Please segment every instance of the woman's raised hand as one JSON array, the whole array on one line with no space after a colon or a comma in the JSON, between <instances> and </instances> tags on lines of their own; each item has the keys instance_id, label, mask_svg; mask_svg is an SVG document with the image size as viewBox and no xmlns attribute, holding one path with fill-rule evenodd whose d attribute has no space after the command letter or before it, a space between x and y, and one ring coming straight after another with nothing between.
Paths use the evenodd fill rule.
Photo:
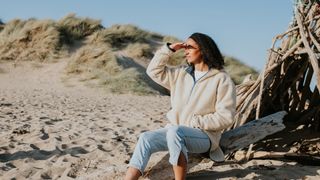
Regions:
<instances>
[{"instance_id":1,"label":"woman's raised hand","mask_svg":"<svg viewBox=\"0 0 320 180\"><path fill-rule=\"evenodd\" d=\"M177 42L179 43L174 43L170 45L170 48L175 50L176 51L177 51L186 47L186 44L182 42Z\"/></svg>"}]
</instances>

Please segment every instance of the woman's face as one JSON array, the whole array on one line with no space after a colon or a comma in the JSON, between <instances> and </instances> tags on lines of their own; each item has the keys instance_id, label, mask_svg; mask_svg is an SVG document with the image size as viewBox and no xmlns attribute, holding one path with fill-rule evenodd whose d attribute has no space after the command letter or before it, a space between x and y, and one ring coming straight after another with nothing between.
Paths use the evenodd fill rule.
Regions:
<instances>
[{"instance_id":1,"label":"woman's face","mask_svg":"<svg viewBox=\"0 0 320 180\"><path fill-rule=\"evenodd\" d=\"M188 38L185 44L185 55L188 62L189 63L195 64L199 63L203 61L202 58L201 52L198 45L193 39L189 38Z\"/></svg>"}]
</instances>

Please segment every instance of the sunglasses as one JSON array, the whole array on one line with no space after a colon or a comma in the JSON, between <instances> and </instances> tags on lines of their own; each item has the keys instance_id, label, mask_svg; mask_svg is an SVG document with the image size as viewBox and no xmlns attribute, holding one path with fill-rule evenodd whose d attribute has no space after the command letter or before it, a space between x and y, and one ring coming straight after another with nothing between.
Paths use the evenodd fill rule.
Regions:
<instances>
[{"instance_id":1,"label":"sunglasses","mask_svg":"<svg viewBox=\"0 0 320 180\"><path fill-rule=\"evenodd\" d=\"M184 45L184 49L197 49L199 48L186 44Z\"/></svg>"}]
</instances>

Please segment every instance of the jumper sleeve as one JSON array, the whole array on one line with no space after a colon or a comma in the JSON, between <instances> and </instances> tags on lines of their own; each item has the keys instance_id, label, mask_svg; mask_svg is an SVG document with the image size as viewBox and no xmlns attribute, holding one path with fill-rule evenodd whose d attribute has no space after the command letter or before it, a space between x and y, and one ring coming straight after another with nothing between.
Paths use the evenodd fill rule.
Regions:
<instances>
[{"instance_id":1,"label":"jumper sleeve","mask_svg":"<svg viewBox=\"0 0 320 180\"><path fill-rule=\"evenodd\" d=\"M203 115L193 115L192 118L192 126L196 128L198 128L209 131L220 131L227 128L233 124L234 122L234 118L236 110L236 93L235 86L231 79L227 76L225 76L219 81L217 89L217 96L215 104L215 109L217 110L213 113L211 113Z\"/></svg>"},{"instance_id":2,"label":"jumper sleeve","mask_svg":"<svg viewBox=\"0 0 320 180\"><path fill-rule=\"evenodd\" d=\"M173 51L169 49L168 44L163 46L157 51L149 64L147 68L147 73L149 77L157 83L166 88L170 90L175 78L177 77L178 73L178 68L174 67L169 67L168 68L167 63L170 57L173 53Z\"/></svg>"}]
</instances>

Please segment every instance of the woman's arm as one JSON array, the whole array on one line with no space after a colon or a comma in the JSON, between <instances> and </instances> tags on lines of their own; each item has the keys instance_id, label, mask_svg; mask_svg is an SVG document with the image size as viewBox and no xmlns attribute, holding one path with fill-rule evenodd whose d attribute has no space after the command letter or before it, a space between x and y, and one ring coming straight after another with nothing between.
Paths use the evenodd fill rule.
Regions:
<instances>
[{"instance_id":1,"label":"woman's arm","mask_svg":"<svg viewBox=\"0 0 320 180\"><path fill-rule=\"evenodd\" d=\"M178 43L173 44L167 43L167 44L163 46L157 51L149 64L147 68L147 73L150 78L159 84L166 88L170 90L172 85L178 74L178 69L173 67L168 67L167 64L168 61L170 56L171 55L177 50L181 49L183 47L182 45L183 43ZM180 44L181 44L181 48L180 45Z\"/></svg>"}]
</instances>

